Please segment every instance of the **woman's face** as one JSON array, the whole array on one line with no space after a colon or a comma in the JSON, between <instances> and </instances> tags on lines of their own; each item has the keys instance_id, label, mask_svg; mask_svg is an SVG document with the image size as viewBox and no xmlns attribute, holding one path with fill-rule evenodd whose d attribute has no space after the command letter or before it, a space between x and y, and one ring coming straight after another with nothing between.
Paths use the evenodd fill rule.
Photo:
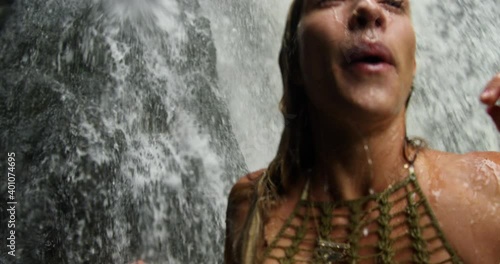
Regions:
<instances>
[{"instance_id":1,"label":"woman's face","mask_svg":"<svg viewBox=\"0 0 500 264\"><path fill-rule=\"evenodd\" d=\"M415 35L411 20L409 0L303 0L302 14L297 33L300 58L301 78L313 108L323 114L345 120L356 120L362 122L396 116L403 111L406 100L409 96L416 67L415 57L416 43Z\"/></svg>"}]
</instances>

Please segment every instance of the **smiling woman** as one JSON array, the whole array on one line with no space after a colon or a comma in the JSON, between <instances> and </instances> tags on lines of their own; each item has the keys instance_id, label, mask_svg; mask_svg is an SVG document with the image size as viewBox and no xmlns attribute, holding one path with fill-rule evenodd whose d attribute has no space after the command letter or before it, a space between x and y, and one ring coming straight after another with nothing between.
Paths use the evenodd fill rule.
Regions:
<instances>
[{"instance_id":1,"label":"smiling woman","mask_svg":"<svg viewBox=\"0 0 500 264\"><path fill-rule=\"evenodd\" d=\"M459 155L430 149L420 140L408 140L405 124L406 110L416 70L416 40L411 19L409 0L297 0L292 3L279 56L284 88L281 109L285 118L293 117L284 129L277 154L267 169L247 175L234 185L229 197L225 254L225 263L497 263L500 259L500 239L494 235L500 233L500 220L495 213L500 208L499 153L478 152ZM494 105L500 96L500 78L496 77L487 87L481 98L488 106L488 111L498 127L500 107Z\"/></svg>"}]
</instances>

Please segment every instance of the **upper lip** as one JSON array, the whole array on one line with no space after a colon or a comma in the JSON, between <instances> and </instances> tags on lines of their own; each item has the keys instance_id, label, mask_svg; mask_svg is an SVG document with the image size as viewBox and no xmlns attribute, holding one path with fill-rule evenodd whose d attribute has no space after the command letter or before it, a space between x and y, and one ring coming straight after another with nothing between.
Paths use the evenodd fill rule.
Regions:
<instances>
[{"instance_id":1,"label":"upper lip","mask_svg":"<svg viewBox=\"0 0 500 264\"><path fill-rule=\"evenodd\" d=\"M386 63L394 65L394 58L392 54L388 48L384 45L380 43L364 43L364 42L355 45L345 50L345 57L347 65L360 62L373 63Z\"/></svg>"}]
</instances>

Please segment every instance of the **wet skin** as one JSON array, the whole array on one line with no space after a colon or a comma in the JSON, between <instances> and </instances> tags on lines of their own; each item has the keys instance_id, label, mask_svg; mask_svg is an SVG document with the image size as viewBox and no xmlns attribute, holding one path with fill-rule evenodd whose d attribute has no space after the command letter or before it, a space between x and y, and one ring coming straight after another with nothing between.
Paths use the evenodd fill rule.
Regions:
<instances>
[{"instance_id":1,"label":"wet skin","mask_svg":"<svg viewBox=\"0 0 500 264\"><path fill-rule=\"evenodd\" d=\"M334 118L337 125L342 124L349 126L384 121L389 116L395 117L403 110L404 104L409 95L416 68L415 56L416 40L411 19L409 2L393 0L389 1L313 1L304 1L302 16L298 31L298 38L300 50L301 77L315 114L327 115L329 119Z\"/></svg>"},{"instance_id":2,"label":"wet skin","mask_svg":"<svg viewBox=\"0 0 500 264\"><path fill-rule=\"evenodd\" d=\"M311 179L311 190L317 200L355 199L369 194L369 190L380 192L407 175L403 168L404 160L400 154L406 133L405 122L405 103L409 95L416 68L415 55L416 43L410 12L410 2L406 0L304 0L297 37L300 57L300 67L296 83L302 86L307 94L308 106L307 110L310 118L316 162ZM479 152L464 154L456 154L426 149L417 158L415 166L419 182L435 213L446 237L466 263L497 263L500 259L500 236L500 219L496 212L500 212L500 154L495 152ZM306 181L300 181L288 189L283 197L283 205L268 213L269 217L264 229L267 242L272 241L297 201ZM240 201L228 205L228 228L227 245L231 245L234 239L242 229L248 212L249 201ZM500 97L500 76L496 76L490 83L481 97L482 102L488 105L488 112L500 130L500 108L494 104ZM236 184L230 197L242 186L256 180L258 173L248 177L244 177ZM365 152L364 146L369 146L369 153ZM324 185L328 185L328 192L324 192ZM367 166L367 155L371 162Z\"/></svg>"}]
</instances>

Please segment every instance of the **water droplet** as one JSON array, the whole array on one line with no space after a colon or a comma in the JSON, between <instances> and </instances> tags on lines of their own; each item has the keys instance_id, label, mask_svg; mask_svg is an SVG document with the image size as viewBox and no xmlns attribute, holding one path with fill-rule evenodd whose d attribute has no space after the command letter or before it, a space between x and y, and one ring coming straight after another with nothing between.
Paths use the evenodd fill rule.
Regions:
<instances>
[{"instance_id":1,"label":"water droplet","mask_svg":"<svg viewBox=\"0 0 500 264\"><path fill-rule=\"evenodd\" d=\"M438 200L441 194L441 191L443 190L432 190L431 192L435 199Z\"/></svg>"},{"instance_id":2,"label":"water droplet","mask_svg":"<svg viewBox=\"0 0 500 264\"><path fill-rule=\"evenodd\" d=\"M363 236L366 236L364 237L368 236L369 232L368 228L366 226L363 230Z\"/></svg>"}]
</instances>

